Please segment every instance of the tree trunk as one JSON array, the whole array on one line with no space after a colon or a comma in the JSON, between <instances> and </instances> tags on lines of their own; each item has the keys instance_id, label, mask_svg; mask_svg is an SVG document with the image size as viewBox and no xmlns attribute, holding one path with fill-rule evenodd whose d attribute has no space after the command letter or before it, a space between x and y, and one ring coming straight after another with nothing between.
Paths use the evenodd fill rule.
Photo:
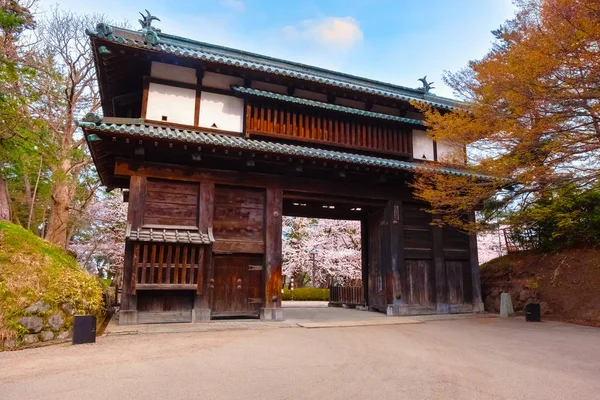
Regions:
<instances>
[{"instance_id":1,"label":"tree trunk","mask_svg":"<svg viewBox=\"0 0 600 400\"><path fill-rule=\"evenodd\" d=\"M48 227L46 235L46 239L52 243L63 248L66 247L67 232L69 216L69 211L71 206L70 185L67 179L62 179L54 183L52 191L52 205L48 223Z\"/></svg>"},{"instance_id":2,"label":"tree trunk","mask_svg":"<svg viewBox=\"0 0 600 400\"><path fill-rule=\"evenodd\" d=\"M60 247L67 248L67 239L69 216L74 194L72 187L74 179L71 169L72 164L70 158L70 154L72 143L72 131L65 131L62 138L61 147L62 161L53 172L53 182L51 192L52 205L50 213L46 237L48 241ZM66 120L68 128L72 126L72 117L69 110Z\"/></svg>"},{"instance_id":3,"label":"tree trunk","mask_svg":"<svg viewBox=\"0 0 600 400\"><path fill-rule=\"evenodd\" d=\"M3 177L0 176L0 221L10 221L10 204L9 199L8 188L6 182Z\"/></svg>"}]
</instances>

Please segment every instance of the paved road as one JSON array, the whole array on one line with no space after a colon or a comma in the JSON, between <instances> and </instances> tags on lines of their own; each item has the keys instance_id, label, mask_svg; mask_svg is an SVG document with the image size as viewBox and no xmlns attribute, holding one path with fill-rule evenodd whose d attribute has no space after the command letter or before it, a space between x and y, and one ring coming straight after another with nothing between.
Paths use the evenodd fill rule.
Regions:
<instances>
[{"instance_id":1,"label":"paved road","mask_svg":"<svg viewBox=\"0 0 600 400\"><path fill-rule=\"evenodd\" d=\"M94 345L58 346L15 352L0 353L0 400L52 399L220 399L478 399L578 399L600 399L600 329L556 323L530 324L518 319L470 319L466 320L430 321L421 324L318 329L288 328L136 335L103 337Z\"/></svg>"}]
</instances>

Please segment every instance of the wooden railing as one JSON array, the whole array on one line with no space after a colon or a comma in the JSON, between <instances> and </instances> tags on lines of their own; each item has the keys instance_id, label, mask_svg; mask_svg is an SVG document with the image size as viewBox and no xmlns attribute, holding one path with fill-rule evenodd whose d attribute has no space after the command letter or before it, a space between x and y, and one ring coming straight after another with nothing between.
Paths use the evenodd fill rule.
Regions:
<instances>
[{"instance_id":1,"label":"wooden railing","mask_svg":"<svg viewBox=\"0 0 600 400\"><path fill-rule=\"evenodd\" d=\"M201 293L203 281L204 246L200 245L184 244L152 243L134 243L133 248L133 272L132 281L133 293L137 290L196 290L197 293Z\"/></svg>"},{"instance_id":2,"label":"wooden railing","mask_svg":"<svg viewBox=\"0 0 600 400\"><path fill-rule=\"evenodd\" d=\"M285 104L260 105L248 103L246 113L246 132L248 136L259 135L332 145L332 146L350 148L390 154L402 155L411 154L412 139L410 130L399 126L398 124L375 119L366 119L351 115L346 116L329 113L322 113L317 110L301 109L295 109Z\"/></svg>"},{"instance_id":3,"label":"wooden railing","mask_svg":"<svg viewBox=\"0 0 600 400\"><path fill-rule=\"evenodd\" d=\"M343 304L356 306L357 305L364 305L365 303L363 287L362 286L350 287L332 286L330 289L330 298L329 303L336 305L343 305Z\"/></svg>"}]
</instances>

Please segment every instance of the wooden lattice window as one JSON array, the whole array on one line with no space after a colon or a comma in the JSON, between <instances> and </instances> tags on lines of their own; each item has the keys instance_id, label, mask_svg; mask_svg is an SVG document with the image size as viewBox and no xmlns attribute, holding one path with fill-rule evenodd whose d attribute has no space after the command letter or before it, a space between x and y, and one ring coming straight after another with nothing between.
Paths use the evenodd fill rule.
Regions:
<instances>
[{"instance_id":1,"label":"wooden lattice window","mask_svg":"<svg viewBox=\"0 0 600 400\"><path fill-rule=\"evenodd\" d=\"M203 282L204 245L157 243L147 243L141 242L133 244L133 282L134 290L158 290L163 289L196 290L197 293L201 293Z\"/></svg>"}]
</instances>

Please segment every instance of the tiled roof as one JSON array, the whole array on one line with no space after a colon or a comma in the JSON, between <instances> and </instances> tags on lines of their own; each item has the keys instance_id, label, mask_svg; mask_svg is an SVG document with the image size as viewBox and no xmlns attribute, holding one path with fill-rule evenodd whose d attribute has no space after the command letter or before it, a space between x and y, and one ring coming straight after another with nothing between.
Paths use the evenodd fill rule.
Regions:
<instances>
[{"instance_id":1,"label":"tiled roof","mask_svg":"<svg viewBox=\"0 0 600 400\"><path fill-rule=\"evenodd\" d=\"M95 135L91 135L92 132L104 132L134 137L140 137L161 140L167 140L197 145L205 145L275 154L336 162L407 171L430 171L453 175L470 176L487 179L491 177L453 168L448 168L425 162L410 162L384 158L368 155L356 154L289 144L247 138L193 130L187 130L147 124L110 124L78 121L78 125L88 133L88 141L93 141L99 138Z\"/></svg>"},{"instance_id":2,"label":"tiled roof","mask_svg":"<svg viewBox=\"0 0 600 400\"><path fill-rule=\"evenodd\" d=\"M457 101L425 93L420 90L359 77L303 64L279 59L239 50L192 40L162 33L158 33L158 44L154 45L145 42L141 33L120 28L111 28L114 32L107 35L100 28L86 31L91 36L128 46L167 53L216 63L225 64L247 69L262 71L273 74L291 77L385 97L395 99L407 101L413 100L425 103L441 109L453 109L461 104Z\"/></svg>"},{"instance_id":3,"label":"tiled roof","mask_svg":"<svg viewBox=\"0 0 600 400\"><path fill-rule=\"evenodd\" d=\"M209 229L207 234L202 233L197 231L176 229L163 229L141 228L136 230L132 230L129 224L126 230L126 239L133 241L148 242L178 243L201 244L210 244L214 242L214 238L212 235L212 229Z\"/></svg>"},{"instance_id":4,"label":"tiled roof","mask_svg":"<svg viewBox=\"0 0 600 400\"><path fill-rule=\"evenodd\" d=\"M239 86L235 86L231 88L236 92L243 94L271 99L291 103L320 108L340 112L341 112L368 117L423 126L424 125L423 121L409 118L374 112L333 104L297 97L285 95L277 93Z\"/></svg>"}]
</instances>

